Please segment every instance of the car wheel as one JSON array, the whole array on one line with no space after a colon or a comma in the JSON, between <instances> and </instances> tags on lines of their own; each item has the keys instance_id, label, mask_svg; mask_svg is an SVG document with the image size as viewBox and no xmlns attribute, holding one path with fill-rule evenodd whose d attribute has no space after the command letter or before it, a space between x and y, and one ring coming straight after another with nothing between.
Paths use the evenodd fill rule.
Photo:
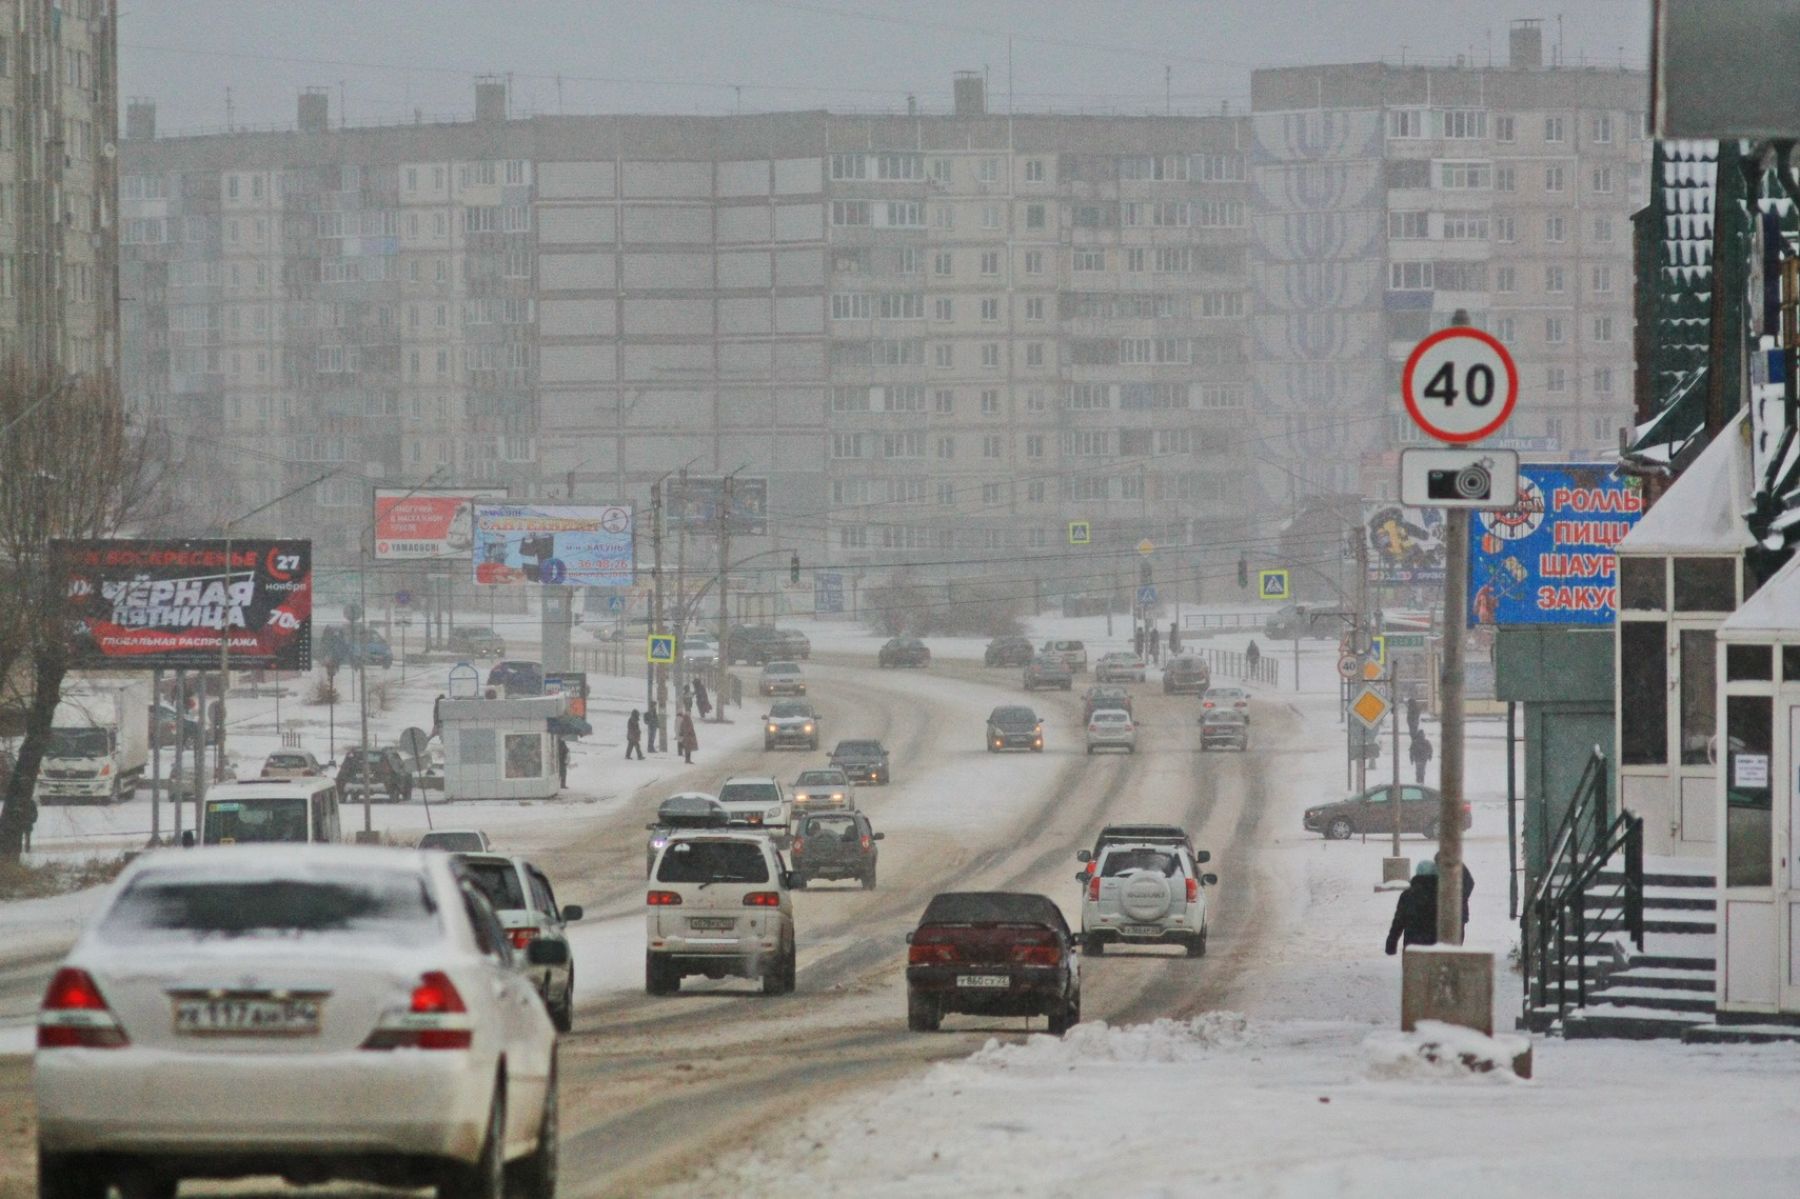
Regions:
<instances>
[{"instance_id":1,"label":"car wheel","mask_svg":"<svg viewBox=\"0 0 1800 1199\"><path fill-rule=\"evenodd\" d=\"M793 872L790 877L790 890L806 890L810 880L804 874L797 872Z\"/></svg>"},{"instance_id":2,"label":"car wheel","mask_svg":"<svg viewBox=\"0 0 1800 1199\"><path fill-rule=\"evenodd\" d=\"M1085 936L1082 943L1082 952L1090 956L1097 957L1104 955L1105 943L1103 939L1097 936Z\"/></svg>"},{"instance_id":3,"label":"car wheel","mask_svg":"<svg viewBox=\"0 0 1800 1199\"><path fill-rule=\"evenodd\" d=\"M505 1093L503 1086L496 1085L480 1155L475 1164L452 1163L437 1188L439 1199L505 1199L506 1193L504 1161Z\"/></svg>"},{"instance_id":4,"label":"car wheel","mask_svg":"<svg viewBox=\"0 0 1800 1199\"><path fill-rule=\"evenodd\" d=\"M1086 747L1086 751L1087 755L1091 756L1094 752L1094 747L1090 745Z\"/></svg>"},{"instance_id":5,"label":"car wheel","mask_svg":"<svg viewBox=\"0 0 1800 1199\"><path fill-rule=\"evenodd\" d=\"M1327 826L1325 836L1329 839L1347 840L1351 837L1354 830L1349 820L1344 817L1339 817L1330 821Z\"/></svg>"},{"instance_id":6,"label":"car wheel","mask_svg":"<svg viewBox=\"0 0 1800 1199\"><path fill-rule=\"evenodd\" d=\"M862 888L867 891L872 891L876 889L877 885L877 872L876 867L871 866L867 872L863 875L861 880Z\"/></svg>"},{"instance_id":7,"label":"car wheel","mask_svg":"<svg viewBox=\"0 0 1800 1199\"><path fill-rule=\"evenodd\" d=\"M673 994L679 992L680 978L670 967L668 963L660 959L654 953L646 952L646 990L649 995L658 996Z\"/></svg>"},{"instance_id":8,"label":"car wheel","mask_svg":"<svg viewBox=\"0 0 1800 1199\"><path fill-rule=\"evenodd\" d=\"M1423 834L1426 839L1434 841L1438 840L1441 829L1440 821L1433 819L1424 827Z\"/></svg>"},{"instance_id":9,"label":"car wheel","mask_svg":"<svg viewBox=\"0 0 1800 1199\"><path fill-rule=\"evenodd\" d=\"M38 1158L38 1199L104 1199L108 1188L105 1179L84 1159L75 1155L45 1154L40 1147Z\"/></svg>"},{"instance_id":10,"label":"car wheel","mask_svg":"<svg viewBox=\"0 0 1800 1199\"><path fill-rule=\"evenodd\" d=\"M560 1034L572 1031L574 992L574 974L571 968L561 1003L556 1007L549 1010L553 1025Z\"/></svg>"},{"instance_id":11,"label":"car wheel","mask_svg":"<svg viewBox=\"0 0 1800 1199\"><path fill-rule=\"evenodd\" d=\"M773 750L774 746L774 742L765 738L764 746L765 752Z\"/></svg>"},{"instance_id":12,"label":"car wheel","mask_svg":"<svg viewBox=\"0 0 1800 1199\"><path fill-rule=\"evenodd\" d=\"M928 996L921 995L909 989L907 999L907 1020L909 1030L915 1032L938 1032L943 1016L943 1012L937 1000Z\"/></svg>"},{"instance_id":13,"label":"car wheel","mask_svg":"<svg viewBox=\"0 0 1800 1199\"><path fill-rule=\"evenodd\" d=\"M794 949L790 946L779 954L769 969L763 975L761 981L763 995L775 995L789 993L794 989L794 977L796 966Z\"/></svg>"},{"instance_id":14,"label":"car wheel","mask_svg":"<svg viewBox=\"0 0 1800 1199\"><path fill-rule=\"evenodd\" d=\"M879 778L879 784L885 786L890 783L891 779L889 772L884 769Z\"/></svg>"},{"instance_id":15,"label":"car wheel","mask_svg":"<svg viewBox=\"0 0 1800 1199\"><path fill-rule=\"evenodd\" d=\"M1047 1032L1051 1035L1061 1037L1080 1021L1079 999L1075 999L1065 1003L1056 1011L1048 1015Z\"/></svg>"},{"instance_id":16,"label":"car wheel","mask_svg":"<svg viewBox=\"0 0 1800 1199\"><path fill-rule=\"evenodd\" d=\"M1190 958L1197 958L1204 957L1206 953L1206 936L1204 932L1190 938L1186 944L1186 956Z\"/></svg>"},{"instance_id":17,"label":"car wheel","mask_svg":"<svg viewBox=\"0 0 1800 1199\"><path fill-rule=\"evenodd\" d=\"M517 1199L555 1199L558 1171L559 1111L557 1073L553 1062L536 1147L532 1153L511 1166L508 1190Z\"/></svg>"}]
</instances>

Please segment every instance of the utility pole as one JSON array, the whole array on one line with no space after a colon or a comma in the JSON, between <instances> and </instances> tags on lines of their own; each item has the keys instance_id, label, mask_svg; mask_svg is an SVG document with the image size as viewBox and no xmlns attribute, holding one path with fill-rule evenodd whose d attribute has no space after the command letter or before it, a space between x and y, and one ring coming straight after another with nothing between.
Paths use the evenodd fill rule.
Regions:
<instances>
[{"instance_id":1,"label":"utility pole","mask_svg":"<svg viewBox=\"0 0 1800 1199\"><path fill-rule=\"evenodd\" d=\"M1367 589L1366 539L1353 535L1356 568L1355 611L1352 625L1353 649L1360 663L1366 663L1371 643L1366 623L1368 610ZM1367 789L1367 748L1372 743L1378 746L1374 730L1365 728L1357 721L1346 719L1346 727L1355 737L1356 762L1356 794L1365 794ZM1398 809L1398 792L1389 797L1394 807Z\"/></svg>"},{"instance_id":2,"label":"utility pole","mask_svg":"<svg viewBox=\"0 0 1800 1199\"><path fill-rule=\"evenodd\" d=\"M682 467L678 477L678 502L673 506L677 527L677 568L674 630L676 634L676 654L673 664L674 686L678 699L684 693L685 673L681 648L686 636L686 624L689 618L685 585L685 550L690 500L687 479L687 468Z\"/></svg>"},{"instance_id":3,"label":"utility pole","mask_svg":"<svg viewBox=\"0 0 1800 1199\"><path fill-rule=\"evenodd\" d=\"M1441 674L1440 795L1438 866L1438 944L1463 944L1463 902L1462 819L1464 771L1464 628L1467 606L1470 510L1452 507L1446 514L1446 575L1442 624L1444 649ZM1471 322L1466 311L1457 309L1451 325L1468 326Z\"/></svg>"},{"instance_id":4,"label":"utility pole","mask_svg":"<svg viewBox=\"0 0 1800 1199\"><path fill-rule=\"evenodd\" d=\"M718 631L719 663L713 699L716 722L724 722L725 688L725 649L728 633L727 575L730 544L730 526L735 470L723 479L718 534L719 549L718 594Z\"/></svg>"},{"instance_id":5,"label":"utility pole","mask_svg":"<svg viewBox=\"0 0 1800 1199\"><path fill-rule=\"evenodd\" d=\"M656 634L663 633L662 560L662 486L666 475L654 485L652 503L653 579L651 631ZM666 676L652 663L647 665L647 703L655 703L660 714L667 712L667 689Z\"/></svg>"}]
</instances>

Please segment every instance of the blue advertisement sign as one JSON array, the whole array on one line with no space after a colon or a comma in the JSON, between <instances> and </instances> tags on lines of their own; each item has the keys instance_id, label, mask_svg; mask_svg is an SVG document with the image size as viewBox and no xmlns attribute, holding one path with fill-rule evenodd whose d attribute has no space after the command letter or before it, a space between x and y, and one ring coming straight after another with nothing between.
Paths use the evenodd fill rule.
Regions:
<instances>
[{"instance_id":1,"label":"blue advertisement sign","mask_svg":"<svg viewBox=\"0 0 1800 1199\"><path fill-rule=\"evenodd\" d=\"M494 502L475 505L472 560L475 583L485 585L561 585L591 587L629 587L634 580L633 509L625 506L573 506Z\"/></svg>"},{"instance_id":2,"label":"blue advertisement sign","mask_svg":"<svg viewBox=\"0 0 1800 1199\"><path fill-rule=\"evenodd\" d=\"M1475 512L1470 535L1469 626L1556 624L1563 625L1608 625L1614 620L1617 608L1616 546L1637 522L1643 510L1641 493L1605 464L1525 464L1521 469L1519 504L1505 511Z\"/></svg>"},{"instance_id":3,"label":"blue advertisement sign","mask_svg":"<svg viewBox=\"0 0 1800 1199\"><path fill-rule=\"evenodd\" d=\"M817 614L838 614L845 610L842 572L829 571L813 571L815 593L814 600L814 609Z\"/></svg>"}]
</instances>

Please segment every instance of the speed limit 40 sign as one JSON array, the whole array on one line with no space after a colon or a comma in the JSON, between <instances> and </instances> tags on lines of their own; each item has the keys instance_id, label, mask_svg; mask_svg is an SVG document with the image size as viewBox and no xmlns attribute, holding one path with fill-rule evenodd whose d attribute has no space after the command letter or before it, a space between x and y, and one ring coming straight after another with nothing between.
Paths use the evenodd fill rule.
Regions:
<instances>
[{"instance_id":1,"label":"speed limit 40 sign","mask_svg":"<svg viewBox=\"0 0 1800 1199\"><path fill-rule=\"evenodd\" d=\"M1406 362L1402 381L1404 401L1411 418L1427 434L1446 443L1465 444L1478 441L1499 430L1509 418L1517 402L1519 386L1516 364L1502 343L1488 333L1468 326L1451 326L1419 341Z\"/></svg>"}]
</instances>

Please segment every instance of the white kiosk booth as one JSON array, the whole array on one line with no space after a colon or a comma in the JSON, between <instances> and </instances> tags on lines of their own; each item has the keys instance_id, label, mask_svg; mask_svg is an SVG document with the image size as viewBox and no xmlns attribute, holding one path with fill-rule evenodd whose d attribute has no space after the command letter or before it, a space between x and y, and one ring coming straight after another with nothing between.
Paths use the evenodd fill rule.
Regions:
<instances>
[{"instance_id":1,"label":"white kiosk booth","mask_svg":"<svg viewBox=\"0 0 1800 1199\"><path fill-rule=\"evenodd\" d=\"M444 699L440 705L444 751L445 800L517 799L548 799L559 791L559 775L555 739L546 726L549 720L567 713L567 695L509 699Z\"/></svg>"},{"instance_id":2,"label":"white kiosk booth","mask_svg":"<svg viewBox=\"0 0 1800 1199\"><path fill-rule=\"evenodd\" d=\"M1723 703L1716 744L1720 975L1718 1010L1721 1023L1800 1024L1800 858L1795 855L1795 834L1800 831L1800 557L1795 557L1719 627L1718 681Z\"/></svg>"}]
</instances>

